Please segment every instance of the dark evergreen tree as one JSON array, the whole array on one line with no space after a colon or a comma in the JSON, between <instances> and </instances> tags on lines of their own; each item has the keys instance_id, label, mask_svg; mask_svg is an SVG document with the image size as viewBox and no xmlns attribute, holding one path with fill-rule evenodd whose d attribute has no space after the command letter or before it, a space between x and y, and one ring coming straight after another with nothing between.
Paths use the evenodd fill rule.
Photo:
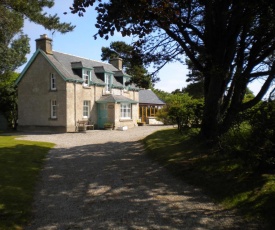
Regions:
<instances>
[{"instance_id":1,"label":"dark evergreen tree","mask_svg":"<svg viewBox=\"0 0 275 230\"><path fill-rule=\"evenodd\" d=\"M123 67L126 73L132 76L131 81L128 83L134 83L139 87L147 89L152 87L154 83L155 83L159 80L156 76L152 75L149 74L143 64L142 58L142 54L132 46L125 43L125 42L118 41L116 42L112 42L109 47L102 47L102 52L101 56L103 61L109 61L110 59L119 57L123 59Z\"/></svg>"},{"instance_id":2,"label":"dark evergreen tree","mask_svg":"<svg viewBox=\"0 0 275 230\"><path fill-rule=\"evenodd\" d=\"M266 93L274 79L275 73L275 64L273 54L275 50L275 2L271 0L214 0L210 1L192 0L185 1L175 0L144 1L140 0L119 0L100 3L96 8L98 13L96 26L99 30L96 35L107 39L109 35L113 35L116 30L124 36L132 35L138 38L136 45L142 47L148 61L152 61L161 66L172 60L183 59L182 54L186 55L204 78L204 111L201 132L202 136L208 139L214 139L219 135L225 132L230 128L238 114L250 108L258 103ZM244 97L248 84L260 78L265 81L258 94L252 100L244 102ZM71 9L73 13L77 13L81 16L85 12L85 8L94 4L97 0L75 0Z\"/></svg>"}]
</instances>

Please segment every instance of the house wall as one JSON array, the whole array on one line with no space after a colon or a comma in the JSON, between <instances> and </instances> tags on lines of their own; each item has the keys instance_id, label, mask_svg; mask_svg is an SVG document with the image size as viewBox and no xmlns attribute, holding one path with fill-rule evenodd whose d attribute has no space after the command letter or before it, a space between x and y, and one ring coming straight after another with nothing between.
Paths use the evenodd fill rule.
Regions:
<instances>
[{"instance_id":1,"label":"house wall","mask_svg":"<svg viewBox=\"0 0 275 230\"><path fill-rule=\"evenodd\" d=\"M82 84L78 83L67 82L66 84L67 92L67 122L66 124L67 128L67 132L71 132L75 131L76 122L79 120L88 120L88 119L95 124L96 127L97 123L97 104L94 102L97 100L102 96L103 87L95 86L93 85L89 87L83 87ZM84 118L83 115L83 101L85 100L90 101L90 117L88 118Z\"/></svg>"},{"instance_id":2,"label":"house wall","mask_svg":"<svg viewBox=\"0 0 275 230\"><path fill-rule=\"evenodd\" d=\"M58 74L55 70L41 54L39 54L32 63L21 80L18 85L18 126L18 130L33 130L58 131L62 132L66 131L66 84L64 80ZM51 100L57 100L57 119L51 119L50 108L51 110ZM50 73L54 73L56 77L56 81L57 91L51 91L50 89Z\"/></svg>"},{"instance_id":3,"label":"house wall","mask_svg":"<svg viewBox=\"0 0 275 230\"><path fill-rule=\"evenodd\" d=\"M132 104L132 119L128 120L129 119L120 119L120 103L116 103L114 109L115 109L114 114L114 122L115 128L122 127L122 126L126 126L129 128L133 128L131 127L137 126L137 121L139 117L139 107L138 103L136 104ZM122 89L122 95L136 101L139 101L139 96L138 92L133 91L129 91L125 92Z\"/></svg>"},{"instance_id":4,"label":"house wall","mask_svg":"<svg viewBox=\"0 0 275 230\"><path fill-rule=\"evenodd\" d=\"M83 101L85 100L90 101L90 108L91 108L89 120L95 124L97 128L98 116L97 108L98 104L95 102L100 99L103 94L105 94L105 86L95 86L85 87L80 83L70 82L66 82L58 73L42 54L39 52L35 59L26 71L18 84L18 130L25 131L33 131L70 132L74 132L77 120L86 120L88 118L83 118ZM115 127L126 126L130 128L137 125L138 115L138 104L132 104L132 120L120 120L120 103L115 104L111 103L113 106L108 107L108 121L115 123ZM112 92L117 95L122 95L135 101L139 101L139 93L132 91L126 91L119 89L113 89ZM52 120L51 116L51 100L57 100L57 118ZM53 91L50 88L50 74L53 73L56 77L56 86L57 90Z\"/></svg>"},{"instance_id":5,"label":"house wall","mask_svg":"<svg viewBox=\"0 0 275 230\"><path fill-rule=\"evenodd\" d=\"M121 127L123 126L127 126L129 128L133 128L131 127L137 126L138 114L138 104L132 104L132 119L120 119L120 103L116 103L118 104L115 104L115 123L114 121L115 128Z\"/></svg>"},{"instance_id":6,"label":"house wall","mask_svg":"<svg viewBox=\"0 0 275 230\"><path fill-rule=\"evenodd\" d=\"M67 85L67 132L71 132L75 131L75 123L79 120L87 120L87 118L83 118L83 101L86 100L90 101L90 108L91 106L90 116L89 120L94 123L96 128L98 126L97 121L98 123L98 113L97 109L98 105L95 101L99 100L105 91L105 87L95 86L93 85L89 87L84 87L79 83L74 83L68 82ZM124 126L128 126L129 128L133 127L137 125L136 123L138 118L138 104L132 104L132 120L120 120L120 104L107 103L107 122L111 122L114 123L115 127ZM116 94L121 94L133 100L137 101L139 100L138 96L138 92L129 91L125 92L121 90L116 89L111 91Z\"/></svg>"}]
</instances>

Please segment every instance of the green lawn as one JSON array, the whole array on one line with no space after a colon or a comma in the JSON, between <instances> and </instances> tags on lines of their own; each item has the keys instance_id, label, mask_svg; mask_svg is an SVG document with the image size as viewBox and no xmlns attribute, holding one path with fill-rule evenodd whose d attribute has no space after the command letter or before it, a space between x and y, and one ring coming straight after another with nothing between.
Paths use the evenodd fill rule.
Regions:
<instances>
[{"instance_id":1,"label":"green lawn","mask_svg":"<svg viewBox=\"0 0 275 230\"><path fill-rule=\"evenodd\" d=\"M35 186L46 155L50 149L55 145L50 143L16 140L14 136L6 136L2 135L0 138L0 230L9 229L23 229L22 227L30 220L31 212L31 206L32 204Z\"/></svg>"},{"instance_id":2,"label":"green lawn","mask_svg":"<svg viewBox=\"0 0 275 230\"><path fill-rule=\"evenodd\" d=\"M174 130L167 130L159 131L145 138L144 141L148 154L155 160L167 167L173 174L198 187L202 188L204 192L218 202L222 204L225 208L237 210L242 215L249 220L257 220L262 221L267 224L266 229L274 228L275 224L275 174L263 174L248 166L244 160L236 156L230 156L216 152L212 149L209 149L208 145L200 142L197 138L197 134L195 130L191 130L182 135Z\"/></svg>"}]
</instances>

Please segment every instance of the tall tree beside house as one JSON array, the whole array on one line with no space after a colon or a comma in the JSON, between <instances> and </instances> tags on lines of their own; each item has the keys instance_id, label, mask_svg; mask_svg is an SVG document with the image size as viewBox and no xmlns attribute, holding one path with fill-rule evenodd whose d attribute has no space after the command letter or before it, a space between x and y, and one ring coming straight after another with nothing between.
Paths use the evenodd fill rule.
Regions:
<instances>
[{"instance_id":1,"label":"tall tree beside house","mask_svg":"<svg viewBox=\"0 0 275 230\"><path fill-rule=\"evenodd\" d=\"M45 7L50 8L55 4L53 0L38 1L40 0L33 1L23 0L5 0L0 2L0 55L1 59L0 66L0 73L2 76L9 71L13 71L26 62L25 56L30 52L29 44L29 40L27 36L23 34L22 29L24 25L24 19L28 19L33 22L41 25L45 27L45 29L58 31L62 33L65 33L73 30L75 28L69 23L61 23L59 17L56 15L49 15L43 12Z\"/></svg>"},{"instance_id":2,"label":"tall tree beside house","mask_svg":"<svg viewBox=\"0 0 275 230\"><path fill-rule=\"evenodd\" d=\"M132 46L125 43L125 42L118 41L116 42L112 42L109 47L102 47L102 51L101 58L102 56L102 61L108 61L111 59L119 57L123 59L123 68L125 69L126 73L133 77L130 79L132 80L128 83L134 83L139 87L147 89L153 86L153 84L159 80L158 78L153 75L150 75L145 68L143 64L142 54Z\"/></svg>"},{"instance_id":3,"label":"tall tree beside house","mask_svg":"<svg viewBox=\"0 0 275 230\"><path fill-rule=\"evenodd\" d=\"M50 0L41 1L39 0L34 1L22 0L5 0L0 2L0 70L1 102L8 106L1 106L1 110L6 117L10 122L9 126L14 126L14 121L17 119L16 116L14 104L16 95L13 87L13 83L14 71L27 61L26 56L30 51L29 39L27 35L23 34L22 29L24 25L24 19L28 19L33 22L41 25L50 30L55 30L64 33L72 31L74 27L69 23L61 23L59 17L56 15L49 15L43 12L46 7L50 8L54 5L54 1Z\"/></svg>"},{"instance_id":4,"label":"tall tree beside house","mask_svg":"<svg viewBox=\"0 0 275 230\"><path fill-rule=\"evenodd\" d=\"M8 124L10 128L16 129L18 116L17 107L17 91L15 87L14 88L14 83L17 78L19 74L14 72L10 72L7 74L5 74L5 79L4 81L0 81L0 99L1 97L0 104L0 113L4 115L7 120Z\"/></svg>"},{"instance_id":5,"label":"tall tree beside house","mask_svg":"<svg viewBox=\"0 0 275 230\"><path fill-rule=\"evenodd\" d=\"M45 8L52 8L54 5L54 0L31 0L33 1L25 0L3 0L0 4L2 8L0 14L1 21L2 19L7 17L7 12L14 13L15 13L21 16L22 18L27 19L37 24L43 25L45 29L50 30L54 30L63 33L69 32L73 30L75 26L74 26L69 23L64 23L60 22L60 18L55 13L54 15L48 14L44 12ZM13 26L15 25L10 25Z\"/></svg>"},{"instance_id":6,"label":"tall tree beside house","mask_svg":"<svg viewBox=\"0 0 275 230\"><path fill-rule=\"evenodd\" d=\"M219 135L225 132L230 128L238 114L256 105L264 96L274 80L275 72L275 64L273 54L275 50L275 2L271 0L217 0L209 1L191 0L187 1L175 0L143 1L119 0L100 3L96 8L98 13L96 26L99 30L96 35L106 39L116 31L125 36L133 36L137 38L136 45L140 46L146 54L147 59L152 61L161 66L172 60L182 59L185 54L203 76L204 82L204 101L205 106L202 120L201 135L207 139L214 139ZM262 78L264 82L260 91L254 98L249 101L243 102L247 86L251 82ZM92 6L96 0L74 0L71 11L83 16L86 7Z\"/></svg>"},{"instance_id":7,"label":"tall tree beside house","mask_svg":"<svg viewBox=\"0 0 275 230\"><path fill-rule=\"evenodd\" d=\"M0 80L4 78L8 72L13 71L20 66L26 62L26 54L30 52L29 41L28 37L22 33L21 29L22 29L24 23L23 18L20 14L11 11L0 5L0 55L1 59L0 66Z\"/></svg>"}]
</instances>

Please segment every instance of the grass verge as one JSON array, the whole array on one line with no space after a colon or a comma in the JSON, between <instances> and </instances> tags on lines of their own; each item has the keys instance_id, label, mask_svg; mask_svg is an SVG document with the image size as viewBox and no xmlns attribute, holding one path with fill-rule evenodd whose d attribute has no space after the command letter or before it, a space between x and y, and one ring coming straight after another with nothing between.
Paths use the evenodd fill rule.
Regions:
<instances>
[{"instance_id":1,"label":"grass verge","mask_svg":"<svg viewBox=\"0 0 275 230\"><path fill-rule=\"evenodd\" d=\"M144 139L145 146L149 155L155 160L159 162L166 167L175 175L182 178L189 183L201 188L209 196L217 202L221 203L226 209L235 209L248 220L259 220L266 224L264 228L269 229L275 226L275 174L263 174L252 168L242 159L236 156L232 156L216 153L205 144L198 140L196 130L190 130L181 136L175 129L172 130L165 130L159 131L149 136Z\"/></svg>"},{"instance_id":2,"label":"grass verge","mask_svg":"<svg viewBox=\"0 0 275 230\"><path fill-rule=\"evenodd\" d=\"M55 145L51 143L37 142L21 140L16 140L14 136L0 136L0 229L4 230L9 229L23 229L23 227L30 219L34 192L39 173L42 167L47 152Z\"/></svg>"}]
</instances>

